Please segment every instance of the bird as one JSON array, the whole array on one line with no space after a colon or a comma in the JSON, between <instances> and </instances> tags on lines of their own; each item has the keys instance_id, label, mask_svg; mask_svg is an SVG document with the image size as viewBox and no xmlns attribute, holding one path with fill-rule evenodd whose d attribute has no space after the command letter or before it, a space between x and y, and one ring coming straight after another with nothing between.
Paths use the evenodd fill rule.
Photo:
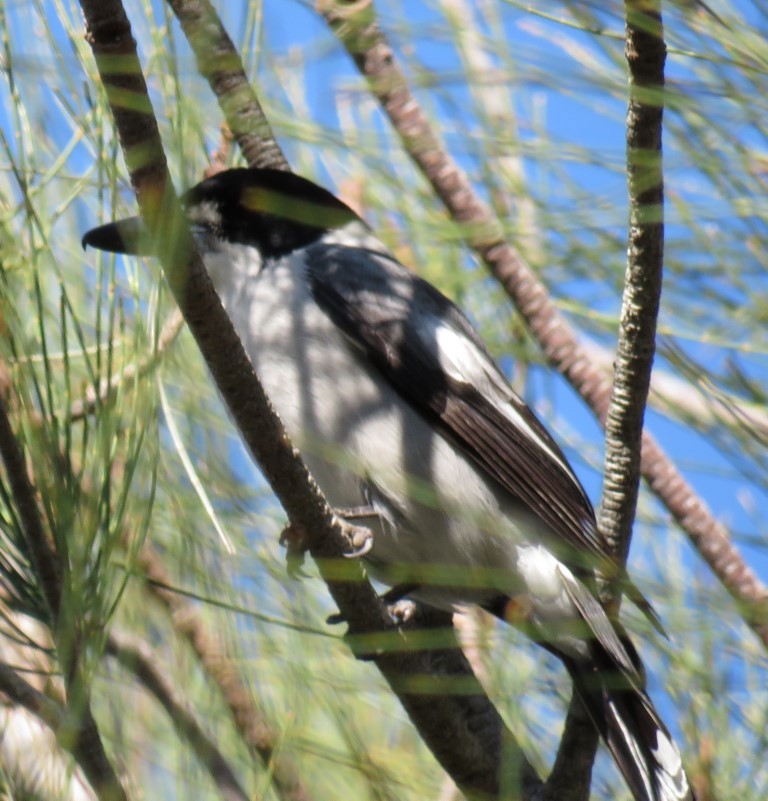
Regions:
<instances>
[{"instance_id":1,"label":"bird","mask_svg":"<svg viewBox=\"0 0 768 801\"><path fill-rule=\"evenodd\" d=\"M181 197L183 209L211 280L285 428L333 509L366 515L373 540L362 555L370 575L392 588L389 598L405 595L449 611L473 604L514 625L563 662L586 709L637 801L692 801L694 797L679 750L647 692L643 663L622 624L597 599L600 579L619 580L624 591L658 625L658 618L614 557L599 530L591 502L559 445L525 402L515 392L466 315L438 289L400 262L356 212L327 189L291 172L266 168L231 168L204 179ZM146 256L158 253L138 216L99 226L85 233L81 244L110 252Z\"/></svg>"}]
</instances>

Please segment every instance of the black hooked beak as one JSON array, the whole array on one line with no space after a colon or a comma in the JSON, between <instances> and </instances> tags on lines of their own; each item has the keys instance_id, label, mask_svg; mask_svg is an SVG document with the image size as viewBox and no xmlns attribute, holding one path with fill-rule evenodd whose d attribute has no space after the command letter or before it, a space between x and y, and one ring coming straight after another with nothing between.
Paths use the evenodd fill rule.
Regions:
<instances>
[{"instance_id":1,"label":"black hooked beak","mask_svg":"<svg viewBox=\"0 0 768 801\"><path fill-rule=\"evenodd\" d=\"M84 234L81 241L84 250L89 246L101 250L114 253L147 256L154 255L156 249L152 247L150 235L138 216L106 224L92 229Z\"/></svg>"}]
</instances>

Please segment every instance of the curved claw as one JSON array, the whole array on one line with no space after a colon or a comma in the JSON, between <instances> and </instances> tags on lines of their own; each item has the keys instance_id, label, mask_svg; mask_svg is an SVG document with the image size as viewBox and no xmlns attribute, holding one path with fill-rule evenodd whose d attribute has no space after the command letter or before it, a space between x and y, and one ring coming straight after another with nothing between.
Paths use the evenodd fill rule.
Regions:
<instances>
[{"instance_id":1,"label":"curved claw","mask_svg":"<svg viewBox=\"0 0 768 801\"><path fill-rule=\"evenodd\" d=\"M373 548L374 540L373 534L369 529L356 528L351 539L352 543L355 547L355 550L344 553L344 557L350 559L355 559L362 558L369 554ZM357 544L362 536L364 539L360 545Z\"/></svg>"},{"instance_id":2,"label":"curved claw","mask_svg":"<svg viewBox=\"0 0 768 801\"><path fill-rule=\"evenodd\" d=\"M309 538L305 528L297 523L289 522L283 529L278 539L279 544L287 549L288 553L303 553L307 550Z\"/></svg>"}]
</instances>

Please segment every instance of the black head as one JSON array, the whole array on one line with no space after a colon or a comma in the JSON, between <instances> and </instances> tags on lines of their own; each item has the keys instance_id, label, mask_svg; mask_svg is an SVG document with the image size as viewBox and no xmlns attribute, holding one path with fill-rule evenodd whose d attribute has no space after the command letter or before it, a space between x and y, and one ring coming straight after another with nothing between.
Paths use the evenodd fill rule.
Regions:
<instances>
[{"instance_id":1,"label":"black head","mask_svg":"<svg viewBox=\"0 0 768 801\"><path fill-rule=\"evenodd\" d=\"M327 231L340 227L359 218L351 209L327 190L293 173L272 169L236 168L219 173L192 187L181 199L191 226L198 234L256 247L266 257L276 257L313 243ZM115 252L148 254L146 236L141 237L141 227L137 217L93 229L85 234L82 244Z\"/></svg>"},{"instance_id":2,"label":"black head","mask_svg":"<svg viewBox=\"0 0 768 801\"><path fill-rule=\"evenodd\" d=\"M272 169L232 169L213 176L190 189L182 199L192 226L198 227L227 241L256 246L265 257L279 256L314 242L326 231L340 227L356 219L357 215L329 191L295 174Z\"/></svg>"}]
</instances>

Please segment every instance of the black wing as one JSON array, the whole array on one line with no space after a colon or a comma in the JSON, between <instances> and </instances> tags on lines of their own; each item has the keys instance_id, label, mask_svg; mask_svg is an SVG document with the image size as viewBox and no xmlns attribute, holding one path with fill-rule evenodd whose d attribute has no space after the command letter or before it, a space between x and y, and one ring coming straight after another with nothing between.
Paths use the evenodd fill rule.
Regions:
<instances>
[{"instance_id":1,"label":"black wing","mask_svg":"<svg viewBox=\"0 0 768 801\"><path fill-rule=\"evenodd\" d=\"M385 254L321 243L310 248L306 260L311 289L315 300L358 349L362 350L392 385L418 411L459 445L487 474L546 523L553 533L569 544L557 557L579 572L587 565L604 564L611 559L597 528L592 506L559 447L524 402L515 394L463 313L434 287Z\"/></svg>"}]
</instances>

